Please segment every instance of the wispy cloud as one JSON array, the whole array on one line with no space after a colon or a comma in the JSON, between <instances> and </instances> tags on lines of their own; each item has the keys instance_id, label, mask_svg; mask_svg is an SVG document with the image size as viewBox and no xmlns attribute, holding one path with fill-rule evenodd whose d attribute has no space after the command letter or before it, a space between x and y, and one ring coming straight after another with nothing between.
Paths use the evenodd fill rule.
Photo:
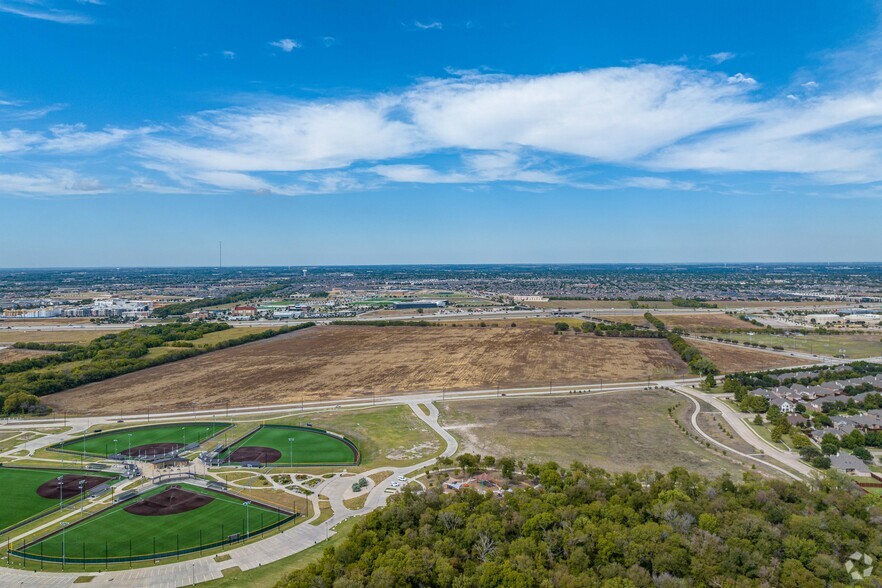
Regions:
<instances>
[{"instance_id":1,"label":"wispy cloud","mask_svg":"<svg viewBox=\"0 0 882 588\"><path fill-rule=\"evenodd\" d=\"M34 196L45 196L91 194L101 193L107 190L100 180L88 177L84 177L70 170L55 170L43 175L11 174L0 173L0 184L3 188L4 193Z\"/></svg>"},{"instance_id":2,"label":"wispy cloud","mask_svg":"<svg viewBox=\"0 0 882 588\"><path fill-rule=\"evenodd\" d=\"M28 18L41 20L64 24L90 24L94 21L88 16L73 12L54 8L46 6L41 2L37 0L6 0L0 2L0 12L6 13Z\"/></svg>"},{"instance_id":3,"label":"wispy cloud","mask_svg":"<svg viewBox=\"0 0 882 588\"><path fill-rule=\"evenodd\" d=\"M720 52L713 54L709 55L708 58L718 64L728 61L735 58L737 54L730 52Z\"/></svg>"},{"instance_id":4,"label":"wispy cloud","mask_svg":"<svg viewBox=\"0 0 882 588\"><path fill-rule=\"evenodd\" d=\"M221 55L226 59L231 60L235 59L237 55L234 51L228 50L222 50Z\"/></svg>"},{"instance_id":5,"label":"wispy cloud","mask_svg":"<svg viewBox=\"0 0 882 588\"><path fill-rule=\"evenodd\" d=\"M270 45L278 48L287 53L291 52L295 49L299 48L303 45L297 41L289 38L285 38L280 40L271 42L269 43Z\"/></svg>"},{"instance_id":6,"label":"wispy cloud","mask_svg":"<svg viewBox=\"0 0 882 588\"><path fill-rule=\"evenodd\" d=\"M417 29L426 30L443 30L443 23L439 21L425 22L418 21L414 21L414 25Z\"/></svg>"}]
</instances>

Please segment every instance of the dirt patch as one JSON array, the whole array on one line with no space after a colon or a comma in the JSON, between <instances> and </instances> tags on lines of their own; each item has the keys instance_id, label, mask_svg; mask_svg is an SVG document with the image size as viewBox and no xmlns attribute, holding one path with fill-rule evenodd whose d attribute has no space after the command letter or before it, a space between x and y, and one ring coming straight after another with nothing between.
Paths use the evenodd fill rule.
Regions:
<instances>
[{"instance_id":1,"label":"dirt patch","mask_svg":"<svg viewBox=\"0 0 882 588\"><path fill-rule=\"evenodd\" d=\"M692 332L705 332L726 331L736 329L744 329L751 328L751 324L736 317L721 312L662 314L655 311L654 316L662 321L669 329L680 328ZM641 326L649 326L650 322L646 321L642 312L640 314L606 315L598 315L598 318L621 323L625 322Z\"/></svg>"},{"instance_id":2,"label":"dirt patch","mask_svg":"<svg viewBox=\"0 0 882 588\"><path fill-rule=\"evenodd\" d=\"M83 481L82 491L85 492L108 481L108 478L97 476L88 476L64 474L62 478L60 487L57 478L46 482L37 488L36 492L40 497L50 499L69 498L81 494L80 482Z\"/></svg>"},{"instance_id":3,"label":"dirt patch","mask_svg":"<svg viewBox=\"0 0 882 588\"><path fill-rule=\"evenodd\" d=\"M144 370L43 398L53 408L70 413L116 414L120 411L177 410L191 409L191 401L198 398L200 406L234 406L391 395L417 391L470 389L577 384L604 381L622 381L687 374L686 366L665 341L656 339L603 338L570 332L554 336L552 326L510 327L361 327L324 326L317 327Z\"/></svg>"},{"instance_id":4,"label":"dirt patch","mask_svg":"<svg viewBox=\"0 0 882 588\"><path fill-rule=\"evenodd\" d=\"M179 443L154 443L152 444L146 444L121 451L118 454L129 457L134 457L155 458L171 454L185 446Z\"/></svg>"},{"instance_id":5,"label":"dirt patch","mask_svg":"<svg viewBox=\"0 0 882 588\"><path fill-rule=\"evenodd\" d=\"M12 363L13 362L25 359L32 359L57 353L58 352L53 351L39 350L21 349L9 347L0 349L0 364Z\"/></svg>"},{"instance_id":6,"label":"dirt patch","mask_svg":"<svg viewBox=\"0 0 882 588\"><path fill-rule=\"evenodd\" d=\"M229 460L232 463L243 463L248 462L268 464L277 462L281 458L281 452L273 448L258 446L245 446L237 449L230 455Z\"/></svg>"},{"instance_id":7,"label":"dirt patch","mask_svg":"<svg viewBox=\"0 0 882 588\"><path fill-rule=\"evenodd\" d=\"M701 353L715 364L721 372L727 372L748 371L764 369L771 369L805 364L806 360L758 350L694 339L689 339L689 343L699 349Z\"/></svg>"},{"instance_id":8,"label":"dirt patch","mask_svg":"<svg viewBox=\"0 0 882 588\"><path fill-rule=\"evenodd\" d=\"M214 501L213 497L173 487L155 495L137 502L125 508L125 512L140 516L162 516L182 513L198 509Z\"/></svg>"}]
</instances>

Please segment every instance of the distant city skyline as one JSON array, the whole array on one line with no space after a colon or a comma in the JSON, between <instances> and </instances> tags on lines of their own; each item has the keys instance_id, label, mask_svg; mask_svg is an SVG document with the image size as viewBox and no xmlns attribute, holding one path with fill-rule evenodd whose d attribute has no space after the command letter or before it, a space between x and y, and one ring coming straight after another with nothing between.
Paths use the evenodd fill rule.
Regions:
<instances>
[{"instance_id":1,"label":"distant city skyline","mask_svg":"<svg viewBox=\"0 0 882 588\"><path fill-rule=\"evenodd\" d=\"M777 2L563 2L540 6L532 2L339 2L303 4L270 0L257 12L246 3L0 0L0 48L5 56L0 78L0 267L214 267L222 240L224 266L534 263L659 263L870 262L882 260L882 130L882 60L878 2Z\"/></svg>"}]
</instances>

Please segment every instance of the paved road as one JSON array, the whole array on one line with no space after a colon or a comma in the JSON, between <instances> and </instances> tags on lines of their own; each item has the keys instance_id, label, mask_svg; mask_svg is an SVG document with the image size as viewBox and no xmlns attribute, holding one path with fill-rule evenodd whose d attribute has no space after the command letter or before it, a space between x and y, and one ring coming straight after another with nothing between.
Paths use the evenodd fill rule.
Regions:
<instances>
[{"instance_id":1,"label":"paved road","mask_svg":"<svg viewBox=\"0 0 882 588\"><path fill-rule=\"evenodd\" d=\"M790 477L799 480L812 477L818 472L804 463L794 454L771 445L742 420L742 416L726 403L717 395L707 394L687 385L677 384L669 387L690 398L696 407L691 419L693 427L704 437L709 441L723 448L744 458L761 463ZM719 412L730 427L741 437L750 444L761 448L764 454L796 471L799 475L795 475L792 471L780 467L764 459L733 449L714 439L702 431L696 420L700 411L699 400L706 402Z\"/></svg>"}]
</instances>

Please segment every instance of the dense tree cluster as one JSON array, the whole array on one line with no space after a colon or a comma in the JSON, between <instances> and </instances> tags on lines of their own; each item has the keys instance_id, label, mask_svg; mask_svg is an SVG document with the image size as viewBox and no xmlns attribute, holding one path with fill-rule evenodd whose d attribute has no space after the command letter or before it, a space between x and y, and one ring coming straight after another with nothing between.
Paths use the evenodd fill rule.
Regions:
<instances>
[{"instance_id":1,"label":"dense tree cluster","mask_svg":"<svg viewBox=\"0 0 882 588\"><path fill-rule=\"evenodd\" d=\"M192 323L175 323L132 329L100 337L83 346L28 343L19 345L26 348L52 350L60 353L0 365L0 394L5 412L34 411L28 408L37 404L34 400L38 397L150 367L312 326L314 322L249 334L201 347L181 347L160 355L150 356L149 349L157 347L176 347L214 332L231 328L228 324L197 321Z\"/></svg>"},{"instance_id":2,"label":"dense tree cluster","mask_svg":"<svg viewBox=\"0 0 882 588\"><path fill-rule=\"evenodd\" d=\"M658 338L664 337L664 335L658 332L645 329L641 329L630 323L596 323L588 321L582 323L581 329L585 332L593 333L598 336L617 337Z\"/></svg>"},{"instance_id":3,"label":"dense tree cluster","mask_svg":"<svg viewBox=\"0 0 882 588\"><path fill-rule=\"evenodd\" d=\"M656 317L650 312L646 312L644 315L644 319L650 323L659 331L666 331L667 329L665 323Z\"/></svg>"},{"instance_id":4,"label":"dense tree cluster","mask_svg":"<svg viewBox=\"0 0 882 588\"><path fill-rule=\"evenodd\" d=\"M689 366L690 369L693 373L703 375L714 375L718 373L718 369L714 363L708 359L702 356L701 352L696 348L688 343L677 333L669 332L667 338L673 348Z\"/></svg>"},{"instance_id":5,"label":"dense tree cluster","mask_svg":"<svg viewBox=\"0 0 882 588\"><path fill-rule=\"evenodd\" d=\"M719 306L714 303L708 303L701 299L695 298L690 298L674 297L671 301L673 305L677 307L696 308L716 308Z\"/></svg>"},{"instance_id":6,"label":"dense tree cluster","mask_svg":"<svg viewBox=\"0 0 882 588\"><path fill-rule=\"evenodd\" d=\"M746 475L740 484L725 476L711 481L677 468L666 475L651 473L613 475L575 463L569 471L549 464L538 468L539 489L518 489L501 497L469 491L446 495L434 490L421 494L404 492L383 509L367 516L341 545L327 549L320 560L282 579L283 588L424 587L596 587L775 586L809 588L849 585L844 562L854 551L882 557L882 510L877 497L861 493L850 480L834 475L817 482L815 487ZM873 580L882 579L879 571L873 571Z\"/></svg>"},{"instance_id":7,"label":"dense tree cluster","mask_svg":"<svg viewBox=\"0 0 882 588\"><path fill-rule=\"evenodd\" d=\"M805 377L795 377L800 373L806 372L805 368L794 368L752 373L738 373L727 376L736 380L748 389L767 388L779 386L790 386L795 383L811 386L820 384L825 382L856 378L868 375L874 375L882 373L882 365L861 361L856 361L849 364L837 366L815 366L810 370L817 376ZM780 379L771 376L785 376ZM794 377L786 377L792 373Z\"/></svg>"}]
</instances>

